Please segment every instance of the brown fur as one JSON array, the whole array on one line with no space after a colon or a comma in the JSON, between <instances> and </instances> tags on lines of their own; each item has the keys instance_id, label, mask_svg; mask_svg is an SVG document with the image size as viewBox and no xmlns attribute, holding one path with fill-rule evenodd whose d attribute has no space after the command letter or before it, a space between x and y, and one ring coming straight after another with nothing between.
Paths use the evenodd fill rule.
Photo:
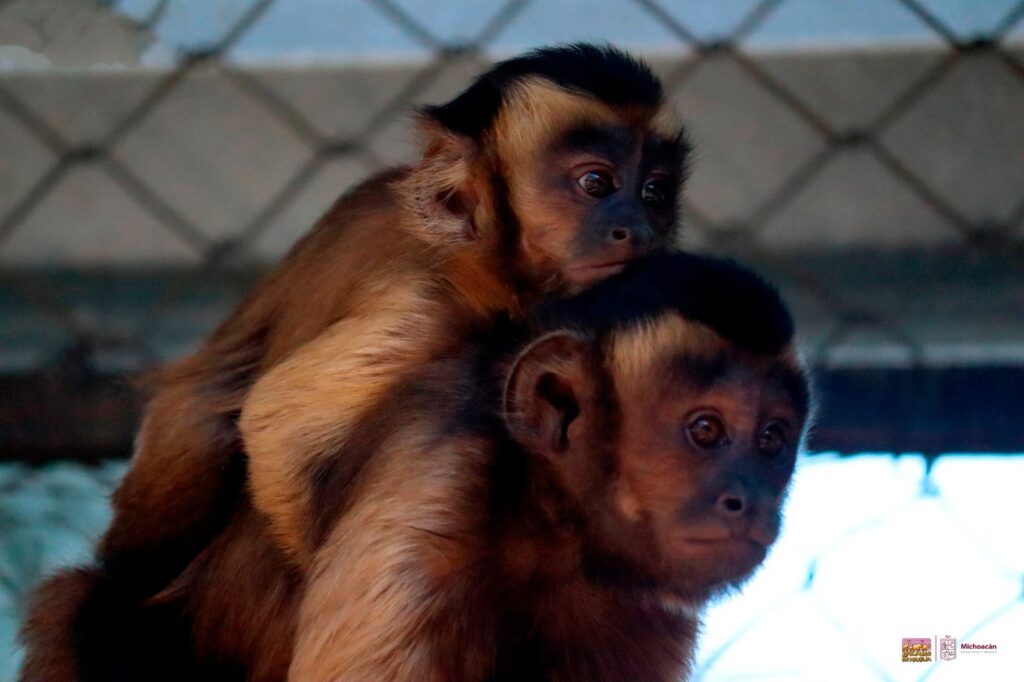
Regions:
<instances>
[{"instance_id":1,"label":"brown fur","mask_svg":"<svg viewBox=\"0 0 1024 682\"><path fill-rule=\"evenodd\" d=\"M693 554L687 538L723 528L714 506L718 495L745 480L750 507L741 519L726 519L735 534L775 526L781 497L792 469L792 454L765 469L742 432L757 428L746 420L751 414L786 414L800 430L805 416L757 385L766 369L792 361L790 349L778 357L756 357L737 351L708 329L669 314L655 324L619 333L600 353L574 334L556 333L537 339L510 365L502 405L509 430L527 451L522 480L513 469L494 468L507 454L484 433L437 428L454 399L428 401L396 416L389 436L359 488L353 506L341 516L314 558L301 610L290 678L312 682L340 680L678 680L686 674L695 644L698 613L710 595L743 578L763 557L763 551L725 549L719 554ZM671 367L682 352L705 357L728 352L755 386L715 389L705 397L735 421L738 451L711 467L679 442L680 377ZM533 391L553 374L579 407L562 442L560 412Z\"/></svg>"},{"instance_id":2,"label":"brown fur","mask_svg":"<svg viewBox=\"0 0 1024 682\"><path fill-rule=\"evenodd\" d=\"M755 549L693 549L689 539L728 528L735 538L774 533L778 509L792 469L792 450L782 459L766 460L754 451L759 420L783 416L801 433L804 417L772 387L770 370L796 362L791 349L767 358L738 350L707 328L668 312L656 321L621 330L600 343L576 332L551 332L526 345L513 361L500 360L496 379L480 362L494 363L486 348L464 346L409 371L371 427L377 440L328 457L364 459L358 475L349 471L345 505L296 519L298 537L308 538L309 559L299 565L278 542L278 532L244 495L226 528L168 588L128 614L160 608L182 615L186 630L179 640L195 670L180 679L299 680L306 682L449 682L547 680L554 682L671 682L686 677L696 641L699 611L710 595L743 579L764 556ZM94 578L78 570L56 578L41 595L28 630L31 651L25 681L74 679L75 646L68 622L77 618L72 606L88 597ZM716 408L730 426L733 444L713 454L697 450L679 434L690 410ZM726 356L728 373L708 385L679 372L680 359L697 362ZM716 499L742 485L750 505L742 515L722 519ZM317 476L296 478L306 500L316 498ZM324 523L327 531L314 534L308 526Z\"/></svg>"},{"instance_id":3,"label":"brown fur","mask_svg":"<svg viewBox=\"0 0 1024 682\"><path fill-rule=\"evenodd\" d=\"M426 152L420 165L377 177L341 199L197 354L155 375L156 395L147 408L131 470L114 497L115 519L101 546L100 556L116 559L141 547L164 547L210 517L209 502L220 498L229 453L247 456L254 504L270 517L274 533L296 562L307 561L309 549L296 532L296 520L309 512L297 481L322 453L343 448L347 432L406 371L459 342L466 330L503 311L516 315L540 294L566 288L560 269L575 258L568 246L581 219L580 207L552 197L547 201L535 167L555 131L584 119L636 121L636 112L618 112L593 100L533 82L498 120L489 148L481 148L426 121L421 125ZM496 209L499 200L512 202L525 219L513 245ZM530 101L547 116L543 135L523 123ZM507 177L509 196L487 183L496 172ZM457 194L455 212L443 203ZM242 439L234 426L238 414Z\"/></svg>"},{"instance_id":4,"label":"brown fur","mask_svg":"<svg viewBox=\"0 0 1024 682\"><path fill-rule=\"evenodd\" d=\"M552 170L546 147L557 133L582 121L605 121L642 130L645 121L665 121L665 110L612 109L587 95L570 94L534 80L524 85L480 141L463 138L426 119L420 124L424 155L415 166L388 171L343 196L195 354L152 375L154 396L147 406L130 470L113 496L114 519L97 550L104 578L115 582L129 604L179 593L183 580L199 581L196 564L222 577L248 564L273 568L252 577L252 590L270 590L267 575L284 567L304 576L317 565L321 535L310 523L317 510L317 493L309 482L344 452L357 448L352 434L416 368L462 344L467 335L502 314L517 317L543 296L578 290L566 273L579 261L608 260L607 247L572 243L583 229L589 198L565 201L565 192L579 189L563 171L559 187L546 186L539 166ZM261 546L243 546L229 564L202 564L213 555L235 556L219 535L225 527L238 528L241 509L261 519ZM243 610L243 603L217 605L214 586L192 585L186 593L207 595L194 613L199 643L208 632L229 632L216 623L217 614ZM263 639L231 641L212 634L207 638L249 662L270 651L258 670L279 671L281 658ZM672 246L675 212L668 226L642 244L615 243L614 259L634 258ZM245 612L244 620L290 622L291 601L271 601L266 614ZM48 657L46 626L29 627L30 660ZM545 112L544 134L533 128L533 109ZM267 558L271 545L279 555Z\"/></svg>"},{"instance_id":5,"label":"brown fur","mask_svg":"<svg viewBox=\"0 0 1024 682\"><path fill-rule=\"evenodd\" d=\"M301 575L291 570L269 533L265 519L247 505L242 505L224 534L217 538L176 581L152 601L165 603L180 602L192 623L191 634L195 655L200 662L216 661L245 670L248 682L269 682L285 679L291 656L298 599L302 584Z\"/></svg>"},{"instance_id":6,"label":"brown fur","mask_svg":"<svg viewBox=\"0 0 1024 682\"><path fill-rule=\"evenodd\" d=\"M272 682L286 679L292 652L301 578L290 568L269 533L264 519L243 501L226 528L168 588L141 604L97 568L70 569L54 576L42 586L31 603L23 634L29 652L19 678L27 682L108 682L112 680L159 682L177 682L181 680Z\"/></svg>"},{"instance_id":7,"label":"brown fur","mask_svg":"<svg viewBox=\"0 0 1024 682\"><path fill-rule=\"evenodd\" d=\"M28 616L24 625L24 637L27 653L21 672L21 679L27 682L65 682L78 679L76 644L73 627L78 608L84 601L97 580L96 574L88 569L74 569L50 578L36 590L27 608Z\"/></svg>"}]
</instances>

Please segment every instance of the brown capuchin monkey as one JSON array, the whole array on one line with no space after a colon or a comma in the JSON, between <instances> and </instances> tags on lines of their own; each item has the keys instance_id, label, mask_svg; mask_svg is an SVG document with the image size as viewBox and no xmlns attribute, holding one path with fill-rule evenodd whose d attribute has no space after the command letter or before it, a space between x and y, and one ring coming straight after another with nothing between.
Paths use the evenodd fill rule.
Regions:
<instances>
[{"instance_id":1,"label":"brown capuchin monkey","mask_svg":"<svg viewBox=\"0 0 1024 682\"><path fill-rule=\"evenodd\" d=\"M300 532L308 515L306 484L353 444L359 426L404 375L455 346L498 314L517 318L544 296L573 294L620 270L634 260L672 249L679 225L679 200L687 152L682 128L666 102L659 81L643 63L611 47L580 44L541 49L496 65L448 104L422 108L417 119L424 153L417 164L384 172L345 194L195 354L156 373L129 472L113 496L114 520L99 545L98 559L105 570L142 600L164 588L220 530L246 485L255 508L267 516L273 535L298 567L309 563L314 539Z\"/></svg>"},{"instance_id":2,"label":"brown capuchin monkey","mask_svg":"<svg viewBox=\"0 0 1024 682\"><path fill-rule=\"evenodd\" d=\"M349 447L319 457L316 469L297 481L302 510L293 542L283 542L273 519L256 509L258 482L238 500L224 531L155 599L140 605L101 566L67 571L46 584L37 597L27 625L26 682L218 680L321 682L676 682L689 674L703 604L741 582L761 563L779 531L780 511L808 419L809 388L793 344L792 320L775 291L738 265L677 253L633 263L624 273L574 297L549 300L527 320L500 320L402 375L379 406L349 433ZM296 564L292 548L303 545L309 559Z\"/></svg>"}]
</instances>

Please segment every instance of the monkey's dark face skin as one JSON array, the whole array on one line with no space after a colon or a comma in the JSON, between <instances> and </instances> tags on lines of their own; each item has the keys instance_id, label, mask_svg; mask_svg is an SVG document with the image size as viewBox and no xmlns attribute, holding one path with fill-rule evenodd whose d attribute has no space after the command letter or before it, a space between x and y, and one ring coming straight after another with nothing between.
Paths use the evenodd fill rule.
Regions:
<instances>
[{"instance_id":1,"label":"monkey's dark face skin","mask_svg":"<svg viewBox=\"0 0 1024 682\"><path fill-rule=\"evenodd\" d=\"M685 160L688 148L678 125L668 110L614 109L577 94L567 92L542 81L528 81L518 87L523 101L539 111L529 126L521 122L531 114L520 111L498 121L516 131L503 130L498 140L516 138L526 150L506 148L509 196L518 229L518 259L533 271L527 277L539 281L551 276L559 283L551 288L573 294L622 271L632 261L671 249L679 228L679 196L685 176ZM512 112L521 102L513 102L508 108Z\"/></svg>"},{"instance_id":2,"label":"monkey's dark face skin","mask_svg":"<svg viewBox=\"0 0 1024 682\"><path fill-rule=\"evenodd\" d=\"M551 201L557 203L568 221L578 225L566 250L567 258L560 265L571 288L585 287L621 271L629 261L669 248L677 220L679 192L682 181L682 150L677 140L671 140L651 131L625 125L578 126L566 132L546 156L544 184L548 185Z\"/></svg>"}]
</instances>

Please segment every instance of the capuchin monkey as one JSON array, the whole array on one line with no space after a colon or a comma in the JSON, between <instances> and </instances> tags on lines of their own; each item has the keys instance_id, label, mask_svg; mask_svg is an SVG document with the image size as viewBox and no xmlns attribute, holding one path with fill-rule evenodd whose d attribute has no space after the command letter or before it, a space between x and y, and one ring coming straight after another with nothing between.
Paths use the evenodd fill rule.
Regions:
<instances>
[{"instance_id":1,"label":"capuchin monkey","mask_svg":"<svg viewBox=\"0 0 1024 682\"><path fill-rule=\"evenodd\" d=\"M635 262L622 274L571 298L549 300L525 320L507 317L405 373L382 402L350 431L347 448L321 457L295 481L306 514L286 542L271 518L257 510L258 482L238 501L226 528L168 588L142 606L101 566L65 572L44 585L29 616L25 681L173 679L333 682L675 681L689 674L703 604L742 582L761 563L778 533L781 507L808 420L809 385L793 344L792 320L773 288L739 265L678 253ZM305 545L309 560L297 565L291 549Z\"/></svg>"},{"instance_id":2,"label":"capuchin monkey","mask_svg":"<svg viewBox=\"0 0 1024 682\"><path fill-rule=\"evenodd\" d=\"M113 497L114 519L99 545L98 558L105 571L143 600L165 588L223 528L244 489L294 566L308 568L314 540L301 532L310 514L305 486L308 476L359 445L355 431L410 372L464 343L467 337L500 316L517 319L544 297L574 294L623 269L629 262L672 249L679 225L679 197L688 149L681 125L665 101L660 83L645 64L611 47L580 44L541 49L495 65L450 103L420 109L417 124L424 154L415 165L386 171L345 194L195 354L155 373L130 469Z\"/></svg>"}]
</instances>

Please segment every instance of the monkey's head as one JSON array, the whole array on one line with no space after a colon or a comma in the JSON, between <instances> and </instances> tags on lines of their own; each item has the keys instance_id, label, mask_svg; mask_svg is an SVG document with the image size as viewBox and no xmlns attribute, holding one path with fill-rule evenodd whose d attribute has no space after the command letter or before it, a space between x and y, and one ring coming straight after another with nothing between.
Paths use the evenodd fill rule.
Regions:
<instances>
[{"instance_id":1,"label":"monkey's head","mask_svg":"<svg viewBox=\"0 0 1024 682\"><path fill-rule=\"evenodd\" d=\"M727 262L682 254L649 260L575 298L552 304L544 316L547 331L518 355L507 375L504 404L509 431L528 453L532 471L559 492L558 513L578 523L583 564L594 577L644 589L692 606L743 580L760 564L778 534L781 507L808 419L810 389L794 348L792 319L774 290L748 271Z\"/></svg>"},{"instance_id":2,"label":"monkey's head","mask_svg":"<svg viewBox=\"0 0 1024 682\"><path fill-rule=\"evenodd\" d=\"M540 292L575 292L622 270L625 264L639 257L665 250L672 244L678 227L679 199L688 148L681 125L665 101L660 82L645 64L611 47L578 44L537 50L496 65L450 103L420 110L426 152L404 187L430 239L447 243L475 240L495 247L517 285Z\"/></svg>"}]
</instances>

